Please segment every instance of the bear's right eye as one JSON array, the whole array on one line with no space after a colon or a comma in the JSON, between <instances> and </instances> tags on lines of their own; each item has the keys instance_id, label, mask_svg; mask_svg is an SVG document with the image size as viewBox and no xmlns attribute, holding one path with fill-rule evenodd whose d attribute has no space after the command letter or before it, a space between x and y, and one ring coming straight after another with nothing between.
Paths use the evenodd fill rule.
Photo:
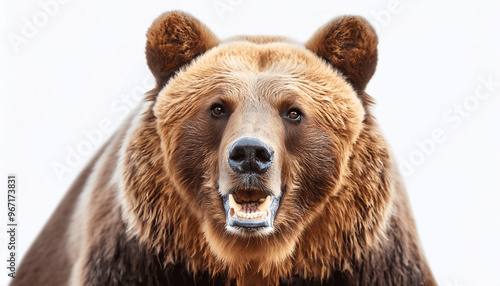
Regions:
<instances>
[{"instance_id":1,"label":"bear's right eye","mask_svg":"<svg viewBox=\"0 0 500 286\"><path fill-rule=\"evenodd\" d=\"M225 114L225 111L223 106L219 104L216 104L212 106L211 109L212 116L217 117L219 117Z\"/></svg>"}]
</instances>

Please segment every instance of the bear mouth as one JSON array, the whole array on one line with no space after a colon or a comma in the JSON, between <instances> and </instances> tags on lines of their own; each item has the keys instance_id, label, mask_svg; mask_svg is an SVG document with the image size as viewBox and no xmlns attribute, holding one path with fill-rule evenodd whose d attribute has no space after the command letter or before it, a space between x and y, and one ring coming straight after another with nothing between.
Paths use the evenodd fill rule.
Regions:
<instances>
[{"instance_id":1,"label":"bear mouth","mask_svg":"<svg viewBox=\"0 0 500 286\"><path fill-rule=\"evenodd\" d=\"M230 194L222 197L224 207L226 216L226 225L228 229L235 229L247 232L253 232L266 229L272 230L275 217L281 200L277 197L272 195L263 196L252 201L245 201L238 197L237 194Z\"/></svg>"}]
</instances>

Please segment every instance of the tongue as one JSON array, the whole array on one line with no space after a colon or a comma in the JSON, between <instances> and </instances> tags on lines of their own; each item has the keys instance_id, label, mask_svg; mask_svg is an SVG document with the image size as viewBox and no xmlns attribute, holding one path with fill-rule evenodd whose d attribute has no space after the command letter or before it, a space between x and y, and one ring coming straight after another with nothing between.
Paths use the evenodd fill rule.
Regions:
<instances>
[{"instance_id":1,"label":"tongue","mask_svg":"<svg viewBox=\"0 0 500 286\"><path fill-rule=\"evenodd\" d=\"M258 220L265 219L270 213L270 195L265 198L261 198L258 202L251 202L238 204L234 199L233 195L229 193L230 216L234 218L243 219L251 219L249 220L258 219Z\"/></svg>"}]
</instances>

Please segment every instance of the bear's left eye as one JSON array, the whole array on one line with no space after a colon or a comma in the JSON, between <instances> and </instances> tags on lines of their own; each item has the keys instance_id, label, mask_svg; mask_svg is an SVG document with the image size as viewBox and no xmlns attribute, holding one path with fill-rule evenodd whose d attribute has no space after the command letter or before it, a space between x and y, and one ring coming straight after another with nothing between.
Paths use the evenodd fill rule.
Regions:
<instances>
[{"instance_id":1,"label":"bear's left eye","mask_svg":"<svg viewBox=\"0 0 500 286\"><path fill-rule=\"evenodd\" d=\"M293 121L300 121L302 118L302 112L299 110L295 108L291 108L286 115L286 118Z\"/></svg>"},{"instance_id":2,"label":"bear's left eye","mask_svg":"<svg viewBox=\"0 0 500 286\"><path fill-rule=\"evenodd\" d=\"M214 104L211 108L211 112L214 117L219 117L225 114L225 111L223 106L219 104Z\"/></svg>"}]
</instances>

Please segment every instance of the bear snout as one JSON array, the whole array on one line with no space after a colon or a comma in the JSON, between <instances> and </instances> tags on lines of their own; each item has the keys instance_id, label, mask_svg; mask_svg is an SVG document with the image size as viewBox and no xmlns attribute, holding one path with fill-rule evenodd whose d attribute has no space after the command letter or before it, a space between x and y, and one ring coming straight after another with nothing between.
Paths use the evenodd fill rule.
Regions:
<instances>
[{"instance_id":1,"label":"bear snout","mask_svg":"<svg viewBox=\"0 0 500 286\"><path fill-rule=\"evenodd\" d=\"M274 155L273 149L269 145L256 138L246 137L236 141L229 149L228 160L229 165L233 171L239 174L265 174L271 167Z\"/></svg>"}]
</instances>

